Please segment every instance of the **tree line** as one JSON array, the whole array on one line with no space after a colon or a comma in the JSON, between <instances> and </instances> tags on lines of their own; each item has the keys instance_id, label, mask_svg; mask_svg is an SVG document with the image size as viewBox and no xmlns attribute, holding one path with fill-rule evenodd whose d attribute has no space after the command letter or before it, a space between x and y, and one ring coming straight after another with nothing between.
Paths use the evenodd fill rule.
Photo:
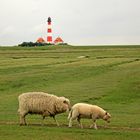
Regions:
<instances>
[{"instance_id":1,"label":"tree line","mask_svg":"<svg viewBox=\"0 0 140 140\"><path fill-rule=\"evenodd\" d=\"M50 43L46 43L32 42L24 42L22 43L17 46L26 47L33 47L42 46L55 45ZM57 45L69 45L66 43L60 43Z\"/></svg>"},{"instance_id":2,"label":"tree line","mask_svg":"<svg viewBox=\"0 0 140 140\"><path fill-rule=\"evenodd\" d=\"M33 42L24 42L20 44L17 46L26 47L30 47L41 46L54 45L49 43L45 43Z\"/></svg>"}]
</instances>

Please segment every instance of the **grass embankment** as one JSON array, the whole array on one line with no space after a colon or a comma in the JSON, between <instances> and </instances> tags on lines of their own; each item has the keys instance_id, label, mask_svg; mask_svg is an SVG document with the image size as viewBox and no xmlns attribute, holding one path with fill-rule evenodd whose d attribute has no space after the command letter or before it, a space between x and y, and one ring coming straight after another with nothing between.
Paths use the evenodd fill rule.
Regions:
<instances>
[{"instance_id":1,"label":"grass embankment","mask_svg":"<svg viewBox=\"0 0 140 140\"><path fill-rule=\"evenodd\" d=\"M80 139L93 139L116 140L127 139L127 140L140 138L140 109L139 105L140 101L140 46L101 46L97 47L87 46L76 47L68 46L58 46L54 47L27 48L20 48L16 47L10 48L0 48L0 139L49 139L65 139L69 140ZM67 114L63 114L56 116L61 125L60 128L56 127L53 119L47 117L45 126L40 126L41 122L41 117L36 115L27 116L27 121L29 126L22 127L18 126L18 119L17 112L18 104L17 99L18 95L24 92L28 92L29 91L42 91L58 95L59 96L65 96L69 98L73 104L79 102L84 102L98 105L104 108L110 112L112 116L112 122L105 127L103 121L97 121L97 125L101 128L97 131L88 128L90 121L88 120L82 120L85 129L81 130L75 121L72 129L67 128ZM84 58L77 58L80 56L88 56Z\"/></svg>"}]
</instances>

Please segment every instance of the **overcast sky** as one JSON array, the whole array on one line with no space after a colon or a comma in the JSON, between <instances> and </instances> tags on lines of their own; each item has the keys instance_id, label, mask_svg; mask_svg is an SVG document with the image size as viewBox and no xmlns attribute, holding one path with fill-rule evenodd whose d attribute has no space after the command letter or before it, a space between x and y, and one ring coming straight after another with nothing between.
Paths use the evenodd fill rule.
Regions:
<instances>
[{"instance_id":1,"label":"overcast sky","mask_svg":"<svg viewBox=\"0 0 140 140\"><path fill-rule=\"evenodd\" d=\"M63 40L68 43L74 45L88 45L111 44L140 44L140 0L0 0L0 45L15 45L21 43L25 41L36 41L38 37L47 38L47 18L50 16L52 19L53 41L57 36L61 36Z\"/></svg>"}]
</instances>

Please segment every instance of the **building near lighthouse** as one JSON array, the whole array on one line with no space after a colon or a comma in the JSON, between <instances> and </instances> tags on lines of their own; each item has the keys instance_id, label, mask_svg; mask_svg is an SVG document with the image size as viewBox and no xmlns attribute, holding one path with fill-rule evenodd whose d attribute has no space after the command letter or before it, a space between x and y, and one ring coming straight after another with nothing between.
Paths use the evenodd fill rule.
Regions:
<instances>
[{"instance_id":1,"label":"building near lighthouse","mask_svg":"<svg viewBox=\"0 0 140 140\"><path fill-rule=\"evenodd\" d=\"M38 38L36 42L39 43L45 43L45 40L41 37L39 38Z\"/></svg>"},{"instance_id":2,"label":"building near lighthouse","mask_svg":"<svg viewBox=\"0 0 140 140\"><path fill-rule=\"evenodd\" d=\"M65 43L64 42L61 37L57 37L54 41L55 46L56 45L61 44Z\"/></svg>"}]
</instances>

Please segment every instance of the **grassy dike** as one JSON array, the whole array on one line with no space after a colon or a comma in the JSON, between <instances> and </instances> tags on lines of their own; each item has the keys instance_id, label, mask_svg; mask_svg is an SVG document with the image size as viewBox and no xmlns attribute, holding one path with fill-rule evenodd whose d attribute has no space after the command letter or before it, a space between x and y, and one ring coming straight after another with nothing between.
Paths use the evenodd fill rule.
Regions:
<instances>
[{"instance_id":1,"label":"grassy dike","mask_svg":"<svg viewBox=\"0 0 140 140\"><path fill-rule=\"evenodd\" d=\"M140 69L140 46L52 46L48 47L38 47L34 48L32 47L28 48L24 47L0 47L0 139L7 140L20 139L18 140L31 139L43 140L45 139L50 140L54 139L59 140L81 140L89 139L102 140L100 139L109 140L131 140L129 139L139 140L140 136ZM85 129L81 129L78 127L77 122L74 122L73 128L68 128L67 113L61 114L56 117L61 126L58 128L52 118L46 118L45 122L45 126L41 126L41 116L37 115L28 115L27 118L28 126L24 126L20 127L18 124L18 114L17 116L18 103L17 99L18 95L24 92L28 92L29 91L42 91L61 96L65 96L69 98L72 104L79 102L84 102L98 105L109 111L112 115L112 119L111 123L106 125L102 120L97 121L97 125L99 126L99 130L89 129L88 127L92 121L88 120L82 120ZM87 56L84 58L79 58L79 56Z\"/></svg>"}]
</instances>

